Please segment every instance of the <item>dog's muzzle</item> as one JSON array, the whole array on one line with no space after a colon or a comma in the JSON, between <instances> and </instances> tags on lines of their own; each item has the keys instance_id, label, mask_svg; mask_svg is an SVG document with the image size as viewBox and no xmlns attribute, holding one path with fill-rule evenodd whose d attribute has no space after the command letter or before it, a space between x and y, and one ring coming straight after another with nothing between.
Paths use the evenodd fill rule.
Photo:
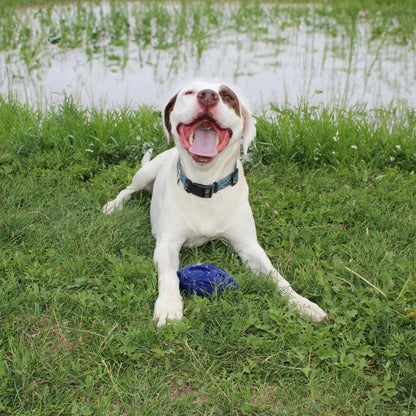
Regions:
<instances>
[{"instance_id":1,"label":"dog's muzzle","mask_svg":"<svg viewBox=\"0 0 416 416\"><path fill-rule=\"evenodd\" d=\"M213 117L206 113L205 113L195 118L190 124L178 123L177 130L182 148L187 150L193 159L198 162L206 163L212 161L219 153L225 149L231 138L233 133L231 129L227 128L221 128Z\"/></svg>"}]
</instances>

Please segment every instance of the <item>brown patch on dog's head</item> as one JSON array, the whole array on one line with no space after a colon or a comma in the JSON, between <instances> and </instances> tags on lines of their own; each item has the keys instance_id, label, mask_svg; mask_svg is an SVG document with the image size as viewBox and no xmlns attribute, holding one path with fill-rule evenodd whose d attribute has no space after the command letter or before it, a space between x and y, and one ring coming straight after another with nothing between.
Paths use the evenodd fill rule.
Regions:
<instances>
[{"instance_id":1,"label":"brown patch on dog's head","mask_svg":"<svg viewBox=\"0 0 416 416\"><path fill-rule=\"evenodd\" d=\"M179 94L175 94L170 100L168 104L166 106L164 112L164 123L166 130L168 134L168 138L169 144L172 140L172 128L170 120L170 115L172 112L176 102L177 96Z\"/></svg>"},{"instance_id":2,"label":"brown patch on dog's head","mask_svg":"<svg viewBox=\"0 0 416 416\"><path fill-rule=\"evenodd\" d=\"M224 85L221 85L218 92L221 98L225 105L226 105L234 110L237 116L241 116L240 109L240 103L237 96L231 89Z\"/></svg>"}]
</instances>

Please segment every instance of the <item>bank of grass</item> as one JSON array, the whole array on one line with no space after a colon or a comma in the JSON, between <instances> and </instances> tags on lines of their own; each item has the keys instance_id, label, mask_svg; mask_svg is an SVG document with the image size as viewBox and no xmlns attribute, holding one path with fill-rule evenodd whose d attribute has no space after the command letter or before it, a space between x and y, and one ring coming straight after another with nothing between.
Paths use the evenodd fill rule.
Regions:
<instances>
[{"instance_id":1,"label":"bank of grass","mask_svg":"<svg viewBox=\"0 0 416 416\"><path fill-rule=\"evenodd\" d=\"M352 415L412 415L416 404L415 258L416 120L414 111L394 109L370 113L358 108L347 111L311 108L274 108L268 116L258 116L257 145L245 165L259 240L273 261L298 291L321 305L329 314L329 320L318 325L306 320L287 307L267 278L254 276L240 262L229 246L218 241L197 249L182 251L181 265L204 261L223 267L237 280L240 289L209 300L185 295L185 320L157 331L151 317L157 290L157 274L152 262L154 243L150 231L149 214L150 196L141 192L121 212L109 217L102 215L99 208L128 184L149 141L158 153L167 148L159 115L150 108L109 112L77 108L69 99L61 106L44 112L7 100L0 100L0 325L0 414L5 415L170 415L174 414L227 415Z\"/></svg>"}]
</instances>

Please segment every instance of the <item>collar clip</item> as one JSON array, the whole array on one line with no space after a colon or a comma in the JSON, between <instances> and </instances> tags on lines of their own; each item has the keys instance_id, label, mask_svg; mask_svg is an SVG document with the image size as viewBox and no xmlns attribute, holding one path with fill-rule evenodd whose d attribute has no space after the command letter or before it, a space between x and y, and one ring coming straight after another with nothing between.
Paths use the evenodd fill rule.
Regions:
<instances>
[{"instance_id":1,"label":"collar clip","mask_svg":"<svg viewBox=\"0 0 416 416\"><path fill-rule=\"evenodd\" d=\"M221 179L217 182L207 185L196 183L187 178L183 172L181 164L180 159L178 159L177 167L177 171L178 183L181 182L186 192L191 193L199 197L206 198L211 198L213 194L229 186L234 186L238 181L238 172L237 163L236 163L234 171L229 175Z\"/></svg>"}]
</instances>

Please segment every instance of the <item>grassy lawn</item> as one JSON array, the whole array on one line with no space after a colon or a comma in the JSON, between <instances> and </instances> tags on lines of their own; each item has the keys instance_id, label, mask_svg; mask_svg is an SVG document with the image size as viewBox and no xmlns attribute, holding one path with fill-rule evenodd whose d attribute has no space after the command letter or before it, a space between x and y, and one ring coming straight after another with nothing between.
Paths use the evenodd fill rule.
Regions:
<instances>
[{"instance_id":1,"label":"grassy lawn","mask_svg":"<svg viewBox=\"0 0 416 416\"><path fill-rule=\"evenodd\" d=\"M299 293L319 304L329 315L329 320L317 325L299 315L286 305L266 276L253 276L226 243L215 242L181 252L181 265L205 261L221 266L235 278L240 289L207 299L185 295L184 321L157 330L151 318L157 294L157 272L152 260L154 245L150 230L150 196L145 192L137 194L122 211L109 217L101 214L100 207L129 183L145 150L153 146L155 155L167 149L159 112L150 107L106 111L95 108L80 108L68 97L61 105L43 110L0 96L0 415L313 415L415 415L416 402L416 110L405 106L379 109L295 106L282 108L272 104L267 115L257 114L257 139L245 168L259 241L275 265ZM340 24L351 28L361 8L367 10L375 37L391 36L391 41L414 48L416 1L348 0L342 9L337 1L312 1L323 15L336 16ZM22 56L34 59L39 45L51 34L47 11L39 14L48 30L31 33L15 14L12 7L40 4L29 0L0 0L0 50L21 48ZM88 25L74 29L61 20L61 47L92 47L113 32L123 41L125 32L116 32L124 18L122 12L95 40ZM246 29L259 18L251 2L243 2L235 19ZM184 35L177 20L164 23L176 36ZM159 6L161 28L165 16ZM195 38L203 46L206 38ZM134 33L125 36L132 43Z\"/></svg>"},{"instance_id":2,"label":"grassy lawn","mask_svg":"<svg viewBox=\"0 0 416 416\"><path fill-rule=\"evenodd\" d=\"M252 160L245 164L260 242L296 290L315 301L329 312L330 320L317 326L288 309L266 277L254 277L240 262L229 246L219 241L182 253L181 265L203 261L223 266L237 281L240 289L209 300L186 295L184 321L158 331L151 319L158 278L152 260L154 242L150 234L148 193L139 194L121 213L108 217L101 214L100 207L130 181L147 141L152 140L157 153L167 148L158 114L149 108L111 112L79 109L70 102L44 113L4 99L0 104L0 182L2 198L0 217L0 317L1 321L0 414L151 415L193 414L232 415L294 415L317 414L363 415L412 414L416 404L415 259L416 120L414 112L403 109L367 114L357 109L348 111L301 108L275 109L269 117L258 117L257 147L252 151Z\"/></svg>"}]
</instances>

